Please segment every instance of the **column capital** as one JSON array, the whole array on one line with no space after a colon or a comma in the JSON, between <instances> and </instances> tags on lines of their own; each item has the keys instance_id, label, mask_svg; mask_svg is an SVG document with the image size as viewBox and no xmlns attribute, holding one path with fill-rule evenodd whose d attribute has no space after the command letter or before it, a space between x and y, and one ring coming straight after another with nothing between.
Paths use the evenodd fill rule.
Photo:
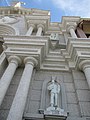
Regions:
<instances>
[{"instance_id":1,"label":"column capital","mask_svg":"<svg viewBox=\"0 0 90 120\"><path fill-rule=\"evenodd\" d=\"M73 26L68 26L67 28L67 32L70 32L70 29L76 30L74 29L77 27Z\"/></svg>"},{"instance_id":2,"label":"column capital","mask_svg":"<svg viewBox=\"0 0 90 120\"><path fill-rule=\"evenodd\" d=\"M29 24L29 28L32 27L33 27L33 30L35 28L35 24Z\"/></svg>"},{"instance_id":3,"label":"column capital","mask_svg":"<svg viewBox=\"0 0 90 120\"><path fill-rule=\"evenodd\" d=\"M84 60L80 62L79 65L79 69L83 71L84 71L84 69L89 67L90 69L90 60Z\"/></svg>"},{"instance_id":4,"label":"column capital","mask_svg":"<svg viewBox=\"0 0 90 120\"><path fill-rule=\"evenodd\" d=\"M67 22L66 24L66 28L67 32L70 32L70 28L71 29L75 30L77 25L77 23L75 22Z\"/></svg>"},{"instance_id":5,"label":"column capital","mask_svg":"<svg viewBox=\"0 0 90 120\"><path fill-rule=\"evenodd\" d=\"M14 63L18 66L19 65L21 65L22 61L20 57L16 56L10 56L8 59L9 64L10 63Z\"/></svg>"},{"instance_id":6,"label":"column capital","mask_svg":"<svg viewBox=\"0 0 90 120\"><path fill-rule=\"evenodd\" d=\"M44 32L44 25L43 24L39 24L38 23L37 28L41 27Z\"/></svg>"},{"instance_id":7,"label":"column capital","mask_svg":"<svg viewBox=\"0 0 90 120\"><path fill-rule=\"evenodd\" d=\"M30 64L34 66L37 66L38 62L34 57L26 57L24 60L25 65L26 64Z\"/></svg>"}]
</instances>

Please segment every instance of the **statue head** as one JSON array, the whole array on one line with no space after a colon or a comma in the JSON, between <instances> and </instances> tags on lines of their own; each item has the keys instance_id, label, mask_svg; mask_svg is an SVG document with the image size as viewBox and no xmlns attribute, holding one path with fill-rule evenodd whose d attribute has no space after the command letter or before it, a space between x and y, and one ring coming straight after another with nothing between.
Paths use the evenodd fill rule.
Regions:
<instances>
[{"instance_id":1,"label":"statue head","mask_svg":"<svg viewBox=\"0 0 90 120\"><path fill-rule=\"evenodd\" d=\"M51 81L52 79L52 81L54 84L56 80L56 76L52 76Z\"/></svg>"}]
</instances>

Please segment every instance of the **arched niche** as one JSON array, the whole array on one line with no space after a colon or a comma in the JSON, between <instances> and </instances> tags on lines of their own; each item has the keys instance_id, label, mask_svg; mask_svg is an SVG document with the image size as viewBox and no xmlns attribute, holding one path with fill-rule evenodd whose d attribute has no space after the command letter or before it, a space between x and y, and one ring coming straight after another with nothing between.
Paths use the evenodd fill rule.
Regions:
<instances>
[{"instance_id":1,"label":"arched niche","mask_svg":"<svg viewBox=\"0 0 90 120\"><path fill-rule=\"evenodd\" d=\"M51 78L49 79L44 80L42 88L41 99L40 107L39 111L42 115L46 109L49 105L50 101L50 97L48 93L47 86L48 84L51 80ZM62 110L63 108L65 112L67 112L67 108L66 95L64 83L57 79L56 78L56 82L60 84L61 88L60 94L59 97L59 106Z\"/></svg>"},{"instance_id":2,"label":"arched niche","mask_svg":"<svg viewBox=\"0 0 90 120\"><path fill-rule=\"evenodd\" d=\"M16 28L10 25L4 24L0 24L0 35L19 35L19 30Z\"/></svg>"}]
</instances>

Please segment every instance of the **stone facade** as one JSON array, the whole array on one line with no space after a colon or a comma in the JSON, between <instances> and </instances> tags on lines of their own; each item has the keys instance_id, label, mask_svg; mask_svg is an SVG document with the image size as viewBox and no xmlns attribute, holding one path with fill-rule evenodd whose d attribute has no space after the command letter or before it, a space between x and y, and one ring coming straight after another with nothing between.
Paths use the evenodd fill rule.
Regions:
<instances>
[{"instance_id":1,"label":"stone facade","mask_svg":"<svg viewBox=\"0 0 90 120\"><path fill-rule=\"evenodd\" d=\"M10 7L2 7L0 10L0 69L0 120L30 120L34 119L35 120L39 119L44 120L49 120L53 119L54 120L58 119L63 120L90 120L90 38L88 38L90 32L88 27L88 33L86 32L85 25L84 21L89 23L89 19L83 19L79 17L63 17L61 23L54 23L50 22L50 11L41 10ZM56 81L60 86L60 92L58 96L59 101L58 106L54 106L55 110L52 110L47 113L47 108L50 107L50 97L51 95L47 88L48 85L53 77L56 77L55 83ZM58 113L61 111L56 109L59 108L64 111L62 113ZM83 25L84 29L81 29L81 25Z\"/></svg>"}]
</instances>

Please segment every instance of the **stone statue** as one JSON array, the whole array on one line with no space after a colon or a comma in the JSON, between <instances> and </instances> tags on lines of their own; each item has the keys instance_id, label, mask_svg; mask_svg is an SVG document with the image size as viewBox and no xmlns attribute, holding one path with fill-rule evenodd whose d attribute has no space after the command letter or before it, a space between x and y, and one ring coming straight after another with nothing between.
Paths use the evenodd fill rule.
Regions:
<instances>
[{"instance_id":1,"label":"stone statue","mask_svg":"<svg viewBox=\"0 0 90 120\"><path fill-rule=\"evenodd\" d=\"M21 5L24 4L25 5L27 3L22 2L18 2L13 6L16 8L21 8Z\"/></svg>"},{"instance_id":2,"label":"stone statue","mask_svg":"<svg viewBox=\"0 0 90 120\"><path fill-rule=\"evenodd\" d=\"M53 77L52 76L52 80L49 84L47 88L50 92L50 107L47 108L47 110L51 109L49 110L54 110L58 108L59 106L58 107L58 102L60 90L60 85L54 80L57 78Z\"/></svg>"},{"instance_id":3,"label":"stone statue","mask_svg":"<svg viewBox=\"0 0 90 120\"><path fill-rule=\"evenodd\" d=\"M64 111L64 109L60 108L60 101L61 97L60 96L61 88L60 84L56 81L56 77L52 77L52 78L51 82L48 83L47 90L49 90L50 94L50 105L48 108L47 107L45 111L44 109L44 115L50 117L48 118L53 118L53 115L55 118L59 118L61 116L65 118L67 117L67 112Z\"/></svg>"}]
</instances>

